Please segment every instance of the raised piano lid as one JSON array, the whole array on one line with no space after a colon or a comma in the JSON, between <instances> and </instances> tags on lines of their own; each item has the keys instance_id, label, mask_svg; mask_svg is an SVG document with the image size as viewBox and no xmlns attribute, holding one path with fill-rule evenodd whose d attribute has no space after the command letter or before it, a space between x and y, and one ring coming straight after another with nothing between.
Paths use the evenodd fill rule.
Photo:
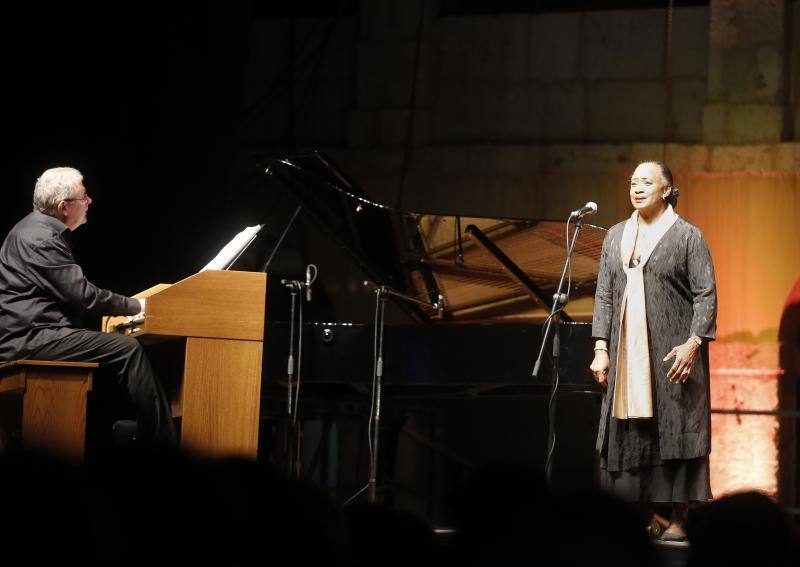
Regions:
<instances>
[{"instance_id":1,"label":"raised piano lid","mask_svg":"<svg viewBox=\"0 0 800 567\"><path fill-rule=\"evenodd\" d=\"M266 173L281 181L299 201L309 215L352 256L370 280L377 285L387 285L402 293L432 304L441 299L441 310L428 309L401 300L397 303L416 319L473 322L540 322L547 316L548 308L540 298L552 296L557 286L566 256L566 223L559 221L436 214L398 210L374 201L327 156L318 151L296 156L268 159ZM573 258L570 297L566 313L575 321L591 321L599 260L606 229L584 223ZM537 290L536 294L518 282L502 264L479 243L471 226L486 235L524 274Z\"/></svg>"}]
</instances>

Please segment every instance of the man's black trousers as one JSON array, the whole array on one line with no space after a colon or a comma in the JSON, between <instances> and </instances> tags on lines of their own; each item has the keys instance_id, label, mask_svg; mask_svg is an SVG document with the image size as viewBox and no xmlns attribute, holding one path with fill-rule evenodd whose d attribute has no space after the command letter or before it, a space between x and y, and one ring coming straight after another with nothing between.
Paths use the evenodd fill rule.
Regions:
<instances>
[{"instance_id":1,"label":"man's black trousers","mask_svg":"<svg viewBox=\"0 0 800 567\"><path fill-rule=\"evenodd\" d=\"M177 444L178 436L172 420L168 399L141 344L134 338L112 333L103 333L86 330L77 330L73 333L50 343L32 353L28 358L41 360L64 361L97 362L116 376L118 383L126 390L137 416L139 436L143 440L159 444L172 445Z\"/></svg>"}]
</instances>

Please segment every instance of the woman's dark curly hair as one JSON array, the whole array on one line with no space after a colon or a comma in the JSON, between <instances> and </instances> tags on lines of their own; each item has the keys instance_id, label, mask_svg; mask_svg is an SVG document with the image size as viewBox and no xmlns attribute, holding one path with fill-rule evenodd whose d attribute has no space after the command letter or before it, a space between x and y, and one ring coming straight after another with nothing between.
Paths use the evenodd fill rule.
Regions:
<instances>
[{"instance_id":1,"label":"woman's dark curly hair","mask_svg":"<svg viewBox=\"0 0 800 567\"><path fill-rule=\"evenodd\" d=\"M659 166L663 177L667 183L671 190L667 197L665 199L666 202L674 208L676 208L679 194L680 194L679 188L673 185L673 176L671 170L665 163L654 160L650 160L641 163L651 163Z\"/></svg>"}]
</instances>

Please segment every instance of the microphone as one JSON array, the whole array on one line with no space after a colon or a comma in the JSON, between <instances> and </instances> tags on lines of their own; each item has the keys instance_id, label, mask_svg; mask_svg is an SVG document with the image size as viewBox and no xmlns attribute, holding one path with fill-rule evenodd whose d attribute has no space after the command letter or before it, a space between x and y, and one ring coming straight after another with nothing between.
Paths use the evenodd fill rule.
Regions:
<instances>
[{"instance_id":1,"label":"microphone","mask_svg":"<svg viewBox=\"0 0 800 567\"><path fill-rule=\"evenodd\" d=\"M583 216L597 213L598 207L596 203L589 201L586 205L579 209L571 212L570 217L582 218Z\"/></svg>"},{"instance_id":2,"label":"microphone","mask_svg":"<svg viewBox=\"0 0 800 567\"><path fill-rule=\"evenodd\" d=\"M311 303L312 299L312 293L311 286L312 282L311 275L311 264L306 269L305 275L306 279L305 283L306 293L306 301Z\"/></svg>"}]
</instances>

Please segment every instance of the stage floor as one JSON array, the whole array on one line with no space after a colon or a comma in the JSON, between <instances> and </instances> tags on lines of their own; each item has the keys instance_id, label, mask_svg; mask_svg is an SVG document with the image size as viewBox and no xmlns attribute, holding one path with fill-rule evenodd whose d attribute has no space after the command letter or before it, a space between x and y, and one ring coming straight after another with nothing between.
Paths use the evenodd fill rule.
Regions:
<instances>
[{"instance_id":1,"label":"stage floor","mask_svg":"<svg viewBox=\"0 0 800 567\"><path fill-rule=\"evenodd\" d=\"M682 567L687 564L689 548L688 542L669 542L655 541L654 543L659 567Z\"/></svg>"}]
</instances>

